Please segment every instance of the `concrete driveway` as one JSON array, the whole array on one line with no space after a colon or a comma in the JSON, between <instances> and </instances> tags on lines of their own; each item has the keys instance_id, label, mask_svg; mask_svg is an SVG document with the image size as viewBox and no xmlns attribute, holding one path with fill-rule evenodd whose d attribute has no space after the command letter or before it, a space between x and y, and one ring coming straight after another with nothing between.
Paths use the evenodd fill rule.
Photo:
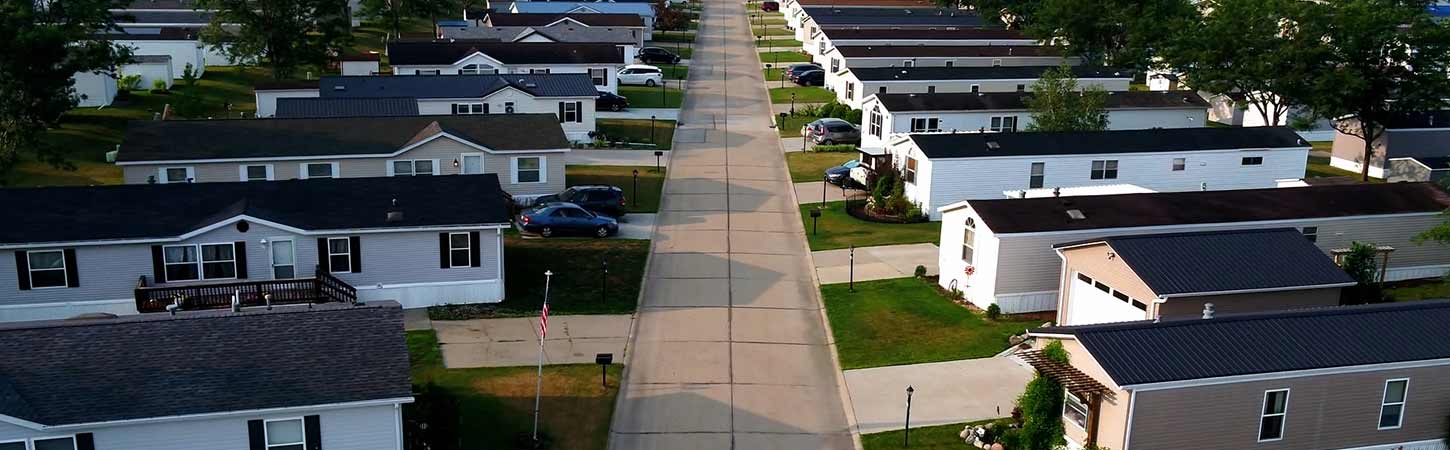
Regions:
<instances>
[{"instance_id":1,"label":"concrete driveway","mask_svg":"<svg viewBox=\"0 0 1450 450\"><path fill-rule=\"evenodd\" d=\"M852 188L845 189L836 185L828 185L823 181L793 183L798 202L802 205L816 203L820 203L824 192L826 202L842 201L848 198L860 198L866 195L865 191Z\"/></svg>"},{"instance_id":2,"label":"concrete driveway","mask_svg":"<svg viewBox=\"0 0 1450 450\"><path fill-rule=\"evenodd\" d=\"M926 266L928 276L938 274L938 248L936 244L922 243L917 244L859 247L855 249L854 277L855 281L863 281L910 277L914 276L916 265ZM849 281L851 276L851 261L849 248L812 252L817 274L822 284L844 283Z\"/></svg>"},{"instance_id":3,"label":"concrete driveway","mask_svg":"<svg viewBox=\"0 0 1450 450\"><path fill-rule=\"evenodd\" d=\"M535 365L538 360L538 317L523 318L485 319L431 322L439 341L445 367L453 368L500 367ZM544 343L545 364L592 364L597 353L614 353L616 362L624 360L628 337L633 315L584 315L580 316L551 316L548 336Z\"/></svg>"},{"instance_id":4,"label":"concrete driveway","mask_svg":"<svg viewBox=\"0 0 1450 450\"><path fill-rule=\"evenodd\" d=\"M913 427L965 422L1009 416L1015 401L1032 377L1032 370L1009 357L993 357L958 361L862 369L845 371L845 378L859 431L863 434L904 428L905 410L905 389L910 385L914 390L911 417Z\"/></svg>"},{"instance_id":5,"label":"concrete driveway","mask_svg":"<svg viewBox=\"0 0 1450 450\"><path fill-rule=\"evenodd\" d=\"M598 119L634 119L649 120L653 115L656 119L663 120L678 120L679 112L679 108L630 108L624 111L616 112L602 110L595 113Z\"/></svg>"},{"instance_id":6,"label":"concrete driveway","mask_svg":"<svg viewBox=\"0 0 1450 450\"><path fill-rule=\"evenodd\" d=\"M655 166L656 160L653 150L581 150L575 149L565 155L567 165L604 165L627 166ZM658 159L660 165L667 166L671 155L671 151L664 151Z\"/></svg>"}]
</instances>

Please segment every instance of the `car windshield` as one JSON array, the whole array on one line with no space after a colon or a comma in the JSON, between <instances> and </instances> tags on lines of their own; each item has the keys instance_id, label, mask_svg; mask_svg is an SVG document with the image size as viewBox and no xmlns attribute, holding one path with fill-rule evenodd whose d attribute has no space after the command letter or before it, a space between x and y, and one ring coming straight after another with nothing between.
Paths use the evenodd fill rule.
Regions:
<instances>
[{"instance_id":1,"label":"car windshield","mask_svg":"<svg viewBox=\"0 0 1450 450\"><path fill-rule=\"evenodd\" d=\"M578 199L580 192L572 188L570 188L558 194L558 200L566 202L572 202Z\"/></svg>"},{"instance_id":2,"label":"car windshield","mask_svg":"<svg viewBox=\"0 0 1450 450\"><path fill-rule=\"evenodd\" d=\"M849 169L854 168L859 166L860 164L859 160L851 160L841 165L841 167L847 168Z\"/></svg>"}]
</instances>

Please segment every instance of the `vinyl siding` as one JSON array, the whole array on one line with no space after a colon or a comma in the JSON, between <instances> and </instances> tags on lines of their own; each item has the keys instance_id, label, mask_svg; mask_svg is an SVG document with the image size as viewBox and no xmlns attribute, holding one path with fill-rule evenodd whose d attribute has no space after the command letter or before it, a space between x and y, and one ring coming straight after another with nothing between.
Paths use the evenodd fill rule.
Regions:
<instances>
[{"instance_id":1,"label":"vinyl siding","mask_svg":"<svg viewBox=\"0 0 1450 450\"><path fill-rule=\"evenodd\" d=\"M1432 367L1329 375L1139 392L1134 413L1130 443L1132 449L1216 450L1226 448L1248 448L1272 450L1298 450L1344 448L1445 438L1445 417L1450 414L1450 366ZM1257 435L1264 390L1290 389L1284 438L1280 441L1257 443ZM1397 378L1410 378L1403 427L1395 430L1376 430L1385 381Z\"/></svg>"},{"instance_id":2,"label":"vinyl siding","mask_svg":"<svg viewBox=\"0 0 1450 450\"><path fill-rule=\"evenodd\" d=\"M1033 122L1029 111L1023 110L921 112L910 111L894 113L882 108L884 131L882 138L863 134L863 148L884 147L895 135L911 133L912 118L937 118L939 122L938 129L944 132L958 131L969 132L990 130L992 117L1016 117L1018 131L1022 131ZM1203 127L1207 119L1207 108L1151 108L1147 109L1108 109L1109 130L1149 129L1154 128L1188 128ZM869 112L876 102L871 100L862 109Z\"/></svg>"},{"instance_id":3,"label":"vinyl siding","mask_svg":"<svg viewBox=\"0 0 1450 450\"><path fill-rule=\"evenodd\" d=\"M617 82L616 75L627 63L622 50L620 60L613 63L575 64L504 64L492 59L476 55L456 64L442 65L397 65L392 67L396 75L417 75L417 70L440 70L440 75L456 75L463 66L470 64L477 64L486 65L485 69L497 69L499 74L529 74L531 69L548 69L550 73L589 73L589 69L606 69L607 83L602 86L596 86L597 89L612 92L617 92Z\"/></svg>"},{"instance_id":4,"label":"vinyl siding","mask_svg":"<svg viewBox=\"0 0 1450 450\"><path fill-rule=\"evenodd\" d=\"M1110 389L1110 393L1104 396L1099 406L1097 444L1104 449L1122 449L1131 397L1129 392L1119 389L1087 350L1077 340L1063 340L1039 339L1039 349L1048 342L1059 341L1068 353L1070 364L1082 372ZM1086 442L1087 431L1063 418L1063 425L1066 436L1080 444Z\"/></svg>"},{"instance_id":5,"label":"vinyl siding","mask_svg":"<svg viewBox=\"0 0 1450 450\"><path fill-rule=\"evenodd\" d=\"M397 450L400 437L397 410L391 405L353 408L194 420L178 420L155 423L78 429L61 432L51 430L37 431L0 422L0 441L41 437L52 437L85 432L93 433L96 448L104 450L243 450L249 448L248 420L292 418L315 414L319 415L323 450Z\"/></svg>"},{"instance_id":6,"label":"vinyl siding","mask_svg":"<svg viewBox=\"0 0 1450 450\"><path fill-rule=\"evenodd\" d=\"M859 109L866 95L877 93L880 87L887 87L887 93L926 93L929 87L935 87L935 93L971 92L971 85L979 85L979 92L1017 92L1016 85L1024 85L1029 91L1035 79L979 80L938 80L916 81L871 81L859 82L853 74L837 77L838 82L826 84L837 93L838 101ZM1127 91L1131 80L1127 78L1095 79L1079 79L1081 87L1100 86L1109 91ZM844 82L856 83L856 95L852 100L844 97Z\"/></svg>"}]
</instances>

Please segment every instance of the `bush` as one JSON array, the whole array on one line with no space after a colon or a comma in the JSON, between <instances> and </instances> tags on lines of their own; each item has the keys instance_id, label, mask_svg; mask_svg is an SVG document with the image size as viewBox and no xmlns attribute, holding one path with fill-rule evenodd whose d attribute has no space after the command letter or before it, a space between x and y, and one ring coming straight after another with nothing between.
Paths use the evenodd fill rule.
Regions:
<instances>
[{"instance_id":1,"label":"bush","mask_svg":"<svg viewBox=\"0 0 1450 450\"><path fill-rule=\"evenodd\" d=\"M198 80L197 72L191 63L187 63L184 68L183 73L183 80L187 87L194 86Z\"/></svg>"},{"instance_id":2,"label":"bush","mask_svg":"<svg viewBox=\"0 0 1450 450\"><path fill-rule=\"evenodd\" d=\"M164 80L160 79L154 79L152 85L153 92L155 90L166 90L167 86Z\"/></svg>"},{"instance_id":3,"label":"bush","mask_svg":"<svg viewBox=\"0 0 1450 450\"><path fill-rule=\"evenodd\" d=\"M906 214L913 206L906 197L904 190L904 180L900 176L894 177L894 181L890 197L886 199L886 204L885 206L889 213L899 216Z\"/></svg>"},{"instance_id":4,"label":"bush","mask_svg":"<svg viewBox=\"0 0 1450 450\"><path fill-rule=\"evenodd\" d=\"M892 188L895 184L896 174L895 170L880 170L875 184L872 190L872 197L874 204L880 207L885 207L886 199L890 196Z\"/></svg>"},{"instance_id":5,"label":"bush","mask_svg":"<svg viewBox=\"0 0 1450 450\"><path fill-rule=\"evenodd\" d=\"M117 81L119 90L126 91L135 90L139 88L142 76L138 74L132 74L120 77Z\"/></svg>"},{"instance_id":6,"label":"bush","mask_svg":"<svg viewBox=\"0 0 1450 450\"><path fill-rule=\"evenodd\" d=\"M1057 448L1065 444L1062 415L1064 400L1064 388L1061 383L1039 373L1027 386L1025 391L1018 399L1017 403L1022 412L1022 428L1019 434L1020 441L1011 448L1016 448L1033 450ZM1068 362L1068 355L1060 341L1054 340L1041 350L1045 357L1060 362Z\"/></svg>"},{"instance_id":7,"label":"bush","mask_svg":"<svg viewBox=\"0 0 1450 450\"><path fill-rule=\"evenodd\" d=\"M447 391L430 383L422 386L415 385L414 390L418 392L413 403L404 404L404 434L405 448L416 450L454 450L458 448L458 428L459 400Z\"/></svg>"},{"instance_id":8,"label":"bush","mask_svg":"<svg viewBox=\"0 0 1450 450\"><path fill-rule=\"evenodd\" d=\"M927 269L922 265L916 265L914 272L914 276L917 278L923 278L927 276Z\"/></svg>"},{"instance_id":9,"label":"bush","mask_svg":"<svg viewBox=\"0 0 1450 450\"><path fill-rule=\"evenodd\" d=\"M854 152L858 148L854 145L848 144L834 144L832 145L818 145L813 147L813 151L820 152Z\"/></svg>"},{"instance_id":10,"label":"bush","mask_svg":"<svg viewBox=\"0 0 1450 450\"><path fill-rule=\"evenodd\" d=\"M988 320L997 320L1001 315L1001 310L999 304L993 303L987 308L986 313Z\"/></svg>"}]
</instances>

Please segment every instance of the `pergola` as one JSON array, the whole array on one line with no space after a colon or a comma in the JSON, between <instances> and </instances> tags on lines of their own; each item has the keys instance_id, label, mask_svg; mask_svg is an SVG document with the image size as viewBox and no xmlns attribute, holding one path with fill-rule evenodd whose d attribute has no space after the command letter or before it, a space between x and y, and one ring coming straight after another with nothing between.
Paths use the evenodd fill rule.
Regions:
<instances>
[{"instance_id":1,"label":"pergola","mask_svg":"<svg viewBox=\"0 0 1450 450\"><path fill-rule=\"evenodd\" d=\"M1047 357L1039 350L1026 350L1015 354L1030 365L1040 374L1056 381L1064 386L1067 391L1087 401L1090 409L1087 422L1087 439L1085 445L1091 446L1096 444L1100 407L1102 399L1113 395L1113 390L1074 367L1069 363L1060 362Z\"/></svg>"}]
</instances>

